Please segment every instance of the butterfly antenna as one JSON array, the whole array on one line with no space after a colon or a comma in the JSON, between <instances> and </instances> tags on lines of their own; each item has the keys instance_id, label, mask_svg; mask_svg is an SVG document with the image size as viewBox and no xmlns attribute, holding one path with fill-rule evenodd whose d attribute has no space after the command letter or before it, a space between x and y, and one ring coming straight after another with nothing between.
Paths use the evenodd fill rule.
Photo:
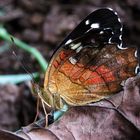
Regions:
<instances>
[{"instance_id":1,"label":"butterfly antenna","mask_svg":"<svg viewBox=\"0 0 140 140\"><path fill-rule=\"evenodd\" d=\"M20 64L21 66L28 75L29 73L29 75L31 78L33 83L36 83L34 79L35 79L33 75L34 74L30 74L32 73L25 67L29 67L27 66L25 66L25 65L21 59L19 59L14 49L12 48L11 47L12 51L13 55L14 55ZM13 37L12 36L10 37L13 44L13 46L15 46L15 42Z\"/></svg>"},{"instance_id":2,"label":"butterfly antenna","mask_svg":"<svg viewBox=\"0 0 140 140\"><path fill-rule=\"evenodd\" d=\"M34 77L32 73L25 67L29 67L27 66L25 66L25 65L22 60L18 58L18 56L13 48L11 48L12 50L13 55L14 55L20 64L21 66L25 71L31 78L32 80L31 79L32 86L36 89L37 88L38 90L37 85L36 83L38 82L36 82ZM39 114L39 97L37 97L37 107L36 112L37 112L35 117L34 122L36 121ZM13 44L13 46L15 46L15 42L13 37L11 35L11 40ZM44 106L43 107L44 109ZM45 113L46 113L46 112L45 111Z\"/></svg>"}]
</instances>

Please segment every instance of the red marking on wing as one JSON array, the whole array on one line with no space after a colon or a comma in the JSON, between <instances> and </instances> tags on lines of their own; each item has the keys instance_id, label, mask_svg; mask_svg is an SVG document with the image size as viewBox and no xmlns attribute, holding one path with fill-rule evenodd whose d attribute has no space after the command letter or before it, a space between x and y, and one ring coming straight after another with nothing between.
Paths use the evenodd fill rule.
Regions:
<instances>
[{"instance_id":1,"label":"red marking on wing","mask_svg":"<svg viewBox=\"0 0 140 140\"><path fill-rule=\"evenodd\" d=\"M101 84L101 83L104 83L104 81L102 77L97 72L93 72L91 71L91 73L87 80L85 81L85 83L84 83L85 85L92 85L92 84ZM82 75L85 76L87 74L85 73L85 75ZM85 78L85 77L84 78Z\"/></svg>"},{"instance_id":2,"label":"red marking on wing","mask_svg":"<svg viewBox=\"0 0 140 140\"><path fill-rule=\"evenodd\" d=\"M98 67L96 66L91 66L88 68L92 71L93 71Z\"/></svg>"},{"instance_id":3,"label":"red marking on wing","mask_svg":"<svg viewBox=\"0 0 140 140\"><path fill-rule=\"evenodd\" d=\"M69 61L66 61L61 67L59 71L63 73L67 76L71 78L71 80L75 80L79 78L80 76L81 74L82 76L82 72L84 69L76 65L71 64Z\"/></svg>"},{"instance_id":4,"label":"red marking on wing","mask_svg":"<svg viewBox=\"0 0 140 140\"><path fill-rule=\"evenodd\" d=\"M82 71L85 70L77 65L75 65L72 70L70 76L70 77L72 80L76 80L82 75Z\"/></svg>"},{"instance_id":5,"label":"red marking on wing","mask_svg":"<svg viewBox=\"0 0 140 140\"><path fill-rule=\"evenodd\" d=\"M62 51L57 55L59 56L55 58L52 64L55 68L58 68L60 66L61 62L64 62L62 61L66 59L65 58L69 55L69 52Z\"/></svg>"},{"instance_id":6,"label":"red marking on wing","mask_svg":"<svg viewBox=\"0 0 140 140\"><path fill-rule=\"evenodd\" d=\"M87 69L80 78L81 83L82 82L85 82L90 76L92 73L93 72Z\"/></svg>"},{"instance_id":7,"label":"red marking on wing","mask_svg":"<svg viewBox=\"0 0 140 140\"><path fill-rule=\"evenodd\" d=\"M81 77L80 76L80 80L82 83L83 81L85 85L100 84L107 82L115 81L115 78L113 72L107 67L103 65L99 67L95 70L97 71L92 71L87 69Z\"/></svg>"},{"instance_id":8,"label":"red marking on wing","mask_svg":"<svg viewBox=\"0 0 140 140\"><path fill-rule=\"evenodd\" d=\"M106 67L108 66L103 65L99 67L95 70L100 74L98 75L101 75L106 82L110 82L115 80L115 79L113 71L111 71L111 68Z\"/></svg>"},{"instance_id":9,"label":"red marking on wing","mask_svg":"<svg viewBox=\"0 0 140 140\"><path fill-rule=\"evenodd\" d=\"M55 60L52 65L56 68L59 66L59 62L56 60Z\"/></svg>"},{"instance_id":10,"label":"red marking on wing","mask_svg":"<svg viewBox=\"0 0 140 140\"><path fill-rule=\"evenodd\" d=\"M99 66L96 70L97 72L101 74L105 73L110 72L110 69L104 65Z\"/></svg>"},{"instance_id":11,"label":"red marking on wing","mask_svg":"<svg viewBox=\"0 0 140 140\"><path fill-rule=\"evenodd\" d=\"M116 80L116 78L114 76L113 72L109 72L107 73L102 75L106 82L111 82Z\"/></svg>"},{"instance_id":12,"label":"red marking on wing","mask_svg":"<svg viewBox=\"0 0 140 140\"><path fill-rule=\"evenodd\" d=\"M68 54L65 53L67 52L61 51L59 55L60 59L63 60L67 57Z\"/></svg>"}]
</instances>

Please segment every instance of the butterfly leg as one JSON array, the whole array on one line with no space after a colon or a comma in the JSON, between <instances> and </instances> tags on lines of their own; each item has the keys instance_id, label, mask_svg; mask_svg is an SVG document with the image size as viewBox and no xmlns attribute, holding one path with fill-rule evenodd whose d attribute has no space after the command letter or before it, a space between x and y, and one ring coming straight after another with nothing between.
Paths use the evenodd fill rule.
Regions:
<instances>
[{"instance_id":1,"label":"butterfly leg","mask_svg":"<svg viewBox=\"0 0 140 140\"><path fill-rule=\"evenodd\" d=\"M37 105L36 110L36 115L34 121L35 122L36 122L39 114L39 108L40 100L38 96L37 99L37 103L36 107Z\"/></svg>"},{"instance_id":2,"label":"butterfly leg","mask_svg":"<svg viewBox=\"0 0 140 140\"><path fill-rule=\"evenodd\" d=\"M45 127L46 128L51 124L54 122L54 110L49 113L45 115L46 122Z\"/></svg>"},{"instance_id":3,"label":"butterfly leg","mask_svg":"<svg viewBox=\"0 0 140 140\"><path fill-rule=\"evenodd\" d=\"M44 101L42 100L41 99L43 110L44 110L46 122L45 127L46 129L48 126L48 114L46 110Z\"/></svg>"}]
</instances>

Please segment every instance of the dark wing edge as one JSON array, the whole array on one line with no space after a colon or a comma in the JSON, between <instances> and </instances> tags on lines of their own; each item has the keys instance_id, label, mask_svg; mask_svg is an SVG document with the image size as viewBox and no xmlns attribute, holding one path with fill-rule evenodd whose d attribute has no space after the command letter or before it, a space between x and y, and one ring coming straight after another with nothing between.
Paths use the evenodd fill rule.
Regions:
<instances>
[{"instance_id":1,"label":"dark wing edge","mask_svg":"<svg viewBox=\"0 0 140 140\"><path fill-rule=\"evenodd\" d=\"M83 20L81 22L66 38L62 41L58 47L59 48L64 45L71 42L75 39L80 37L82 35L86 33L92 29L93 30L97 30L98 28L101 32L102 31L106 29L111 29L112 31L112 37L110 38L108 43L117 43L118 45L118 47L122 48L122 25L120 19L117 14L117 12L115 12L110 8L101 8L103 9L99 9L95 11L94 11L90 14Z\"/></svg>"}]
</instances>

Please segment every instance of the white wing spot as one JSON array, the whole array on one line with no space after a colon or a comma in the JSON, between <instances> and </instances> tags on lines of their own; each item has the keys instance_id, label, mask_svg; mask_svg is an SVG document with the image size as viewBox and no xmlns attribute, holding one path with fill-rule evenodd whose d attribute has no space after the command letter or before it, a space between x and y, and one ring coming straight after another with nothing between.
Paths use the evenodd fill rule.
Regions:
<instances>
[{"instance_id":1,"label":"white wing spot","mask_svg":"<svg viewBox=\"0 0 140 140\"><path fill-rule=\"evenodd\" d=\"M96 29L100 27L99 24L100 23L93 23L92 25L91 23L91 28L95 28Z\"/></svg>"},{"instance_id":2,"label":"white wing spot","mask_svg":"<svg viewBox=\"0 0 140 140\"><path fill-rule=\"evenodd\" d=\"M78 43L73 45L71 48L73 50L77 49L81 44L81 42Z\"/></svg>"},{"instance_id":3,"label":"white wing spot","mask_svg":"<svg viewBox=\"0 0 140 140\"><path fill-rule=\"evenodd\" d=\"M83 47L81 46L76 49L76 53L80 52Z\"/></svg>"},{"instance_id":4,"label":"white wing spot","mask_svg":"<svg viewBox=\"0 0 140 140\"><path fill-rule=\"evenodd\" d=\"M117 12L114 12L116 16L117 14L118 16Z\"/></svg>"},{"instance_id":5,"label":"white wing spot","mask_svg":"<svg viewBox=\"0 0 140 140\"><path fill-rule=\"evenodd\" d=\"M74 66L77 62L77 60L72 57L70 57L69 60Z\"/></svg>"},{"instance_id":6,"label":"white wing spot","mask_svg":"<svg viewBox=\"0 0 140 140\"><path fill-rule=\"evenodd\" d=\"M118 21L121 22L120 18L118 18Z\"/></svg>"},{"instance_id":7,"label":"white wing spot","mask_svg":"<svg viewBox=\"0 0 140 140\"><path fill-rule=\"evenodd\" d=\"M120 28L121 33L123 29L124 28Z\"/></svg>"},{"instance_id":8,"label":"white wing spot","mask_svg":"<svg viewBox=\"0 0 140 140\"><path fill-rule=\"evenodd\" d=\"M109 28L104 28L104 30L107 30L112 28L107 27Z\"/></svg>"},{"instance_id":9,"label":"white wing spot","mask_svg":"<svg viewBox=\"0 0 140 140\"><path fill-rule=\"evenodd\" d=\"M86 20L85 24L88 25L89 25L90 21L88 20Z\"/></svg>"},{"instance_id":10,"label":"white wing spot","mask_svg":"<svg viewBox=\"0 0 140 140\"><path fill-rule=\"evenodd\" d=\"M113 11L113 9L109 7L108 9L112 11Z\"/></svg>"},{"instance_id":11,"label":"white wing spot","mask_svg":"<svg viewBox=\"0 0 140 140\"><path fill-rule=\"evenodd\" d=\"M136 74L140 73L140 68L138 64L135 69L135 74Z\"/></svg>"},{"instance_id":12,"label":"white wing spot","mask_svg":"<svg viewBox=\"0 0 140 140\"><path fill-rule=\"evenodd\" d=\"M135 57L137 57L137 49L135 52Z\"/></svg>"},{"instance_id":13,"label":"white wing spot","mask_svg":"<svg viewBox=\"0 0 140 140\"><path fill-rule=\"evenodd\" d=\"M98 34L103 34L104 32L105 31L100 31L101 32Z\"/></svg>"},{"instance_id":14,"label":"white wing spot","mask_svg":"<svg viewBox=\"0 0 140 140\"><path fill-rule=\"evenodd\" d=\"M70 39L64 44L66 45L72 42L72 39Z\"/></svg>"},{"instance_id":15,"label":"white wing spot","mask_svg":"<svg viewBox=\"0 0 140 140\"><path fill-rule=\"evenodd\" d=\"M119 39L122 40L122 35L121 36L120 34Z\"/></svg>"},{"instance_id":16,"label":"white wing spot","mask_svg":"<svg viewBox=\"0 0 140 140\"><path fill-rule=\"evenodd\" d=\"M108 42L110 45L111 43L111 39L113 38L110 38Z\"/></svg>"},{"instance_id":17,"label":"white wing spot","mask_svg":"<svg viewBox=\"0 0 140 140\"><path fill-rule=\"evenodd\" d=\"M69 46L72 48L75 44L73 43L72 42Z\"/></svg>"},{"instance_id":18,"label":"white wing spot","mask_svg":"<svg viewBox=\"0 0 140 140\"><path fill-rule=\"evenodd\" d=\"M117 45L118 48L122 50L124 50L128 48L126 47L122 47L122 43L119 45Z\"/></svg>"}]
</instances>

